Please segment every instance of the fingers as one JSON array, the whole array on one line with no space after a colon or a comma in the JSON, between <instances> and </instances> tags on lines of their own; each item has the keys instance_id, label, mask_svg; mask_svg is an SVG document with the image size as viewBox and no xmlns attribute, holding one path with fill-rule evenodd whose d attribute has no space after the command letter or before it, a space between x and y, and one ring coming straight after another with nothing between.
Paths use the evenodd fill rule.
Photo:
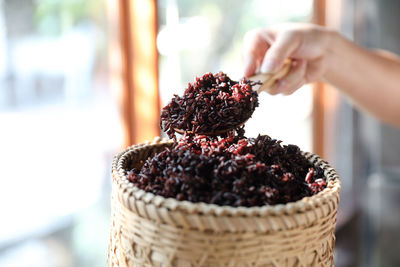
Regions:
<instances>
[{"instance_id":1,"label":"fingers","mask_svg":"<svg viewBox=\"0 0 400 267\"><path fill-rule=\"evenodd\" d=\"M281 94L288 96L289 95L291 95L304 85L305 83L306 82L302 81L300 82L293 87L287 91L285 91Z\"/></svg>"},{"instance_id":2,"label":"fingers","mask_svg":"<svg viewBox=\"0 0 400 267\"><path fill-rule=\"evenodd\" d=\"M278 71L283 66L285 59L290 58L295 52L301 44L301 35L294 32L289 31L278 35L267 51L263 60L261 67L261 72L266 73L272 73Z\"/></svg>"},{"instance_id":3,"label":"fingers","mask_svg":"<svg viewBox=\"0 0 400 267\"><path fill-rule=\"evenodd\" d=\"M289 72L285 77L277 82L277 83L267 92L273 95L277 94L282 93L286 95L292 94L294 92L303 85L304 85L306 81L305 79L307 67L307 64L305 60L294 60L292 64L291 70Z\"/></svg>"},{"instance_id":4,"label":"fingers","mask_svg":"<svg viewBox=\"0 0 400 267\"><path fill-rule=\"evenodd\" d=\"M269 33L265 30L259 29L258 30L254 30L247 33L244 39L244 47L243 51L244 65L244 77L248 77L255 74L259 72L261 64L265 54L268 49L270 45L269 39L270 39Z\"/></svg>"},{"instance_id":5,"label":"fingers","mask_svg":"<svg viewBox=\"0 0 400 267\"><path fill-rule=\"evenodd\" d=\"M257 62L257 60L253 54L249 54L244 57L244 75L245 77L249 77L253 75L258 72L259 65Z\"/></svg>"}]
</instances>

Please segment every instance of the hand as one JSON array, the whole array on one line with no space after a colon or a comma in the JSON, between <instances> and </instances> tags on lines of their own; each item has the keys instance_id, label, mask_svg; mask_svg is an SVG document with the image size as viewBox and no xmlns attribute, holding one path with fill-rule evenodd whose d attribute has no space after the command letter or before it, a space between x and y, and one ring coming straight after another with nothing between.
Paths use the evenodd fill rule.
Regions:
<instances>
[{"instance_id":1,"label":"hand","mask_svg":"<svg viewBox=\"0 0 400 267\"><path fill-rule=\"evenodd\" d=\"M283 65L285 58L292 58L292 67L289 73L283 79L279 80L269 92L271 94L277 94L282 93L288 95L294 92L303 85L321 79L326 71L326 64L331 36L331 31L322 27L310 24L284 24L268 29L261 29L248 32L245 37L244 44L244 56L245 64L244 75L248 77L260 72L267 73L278 71Z\"/></svg>"}]
</instances>

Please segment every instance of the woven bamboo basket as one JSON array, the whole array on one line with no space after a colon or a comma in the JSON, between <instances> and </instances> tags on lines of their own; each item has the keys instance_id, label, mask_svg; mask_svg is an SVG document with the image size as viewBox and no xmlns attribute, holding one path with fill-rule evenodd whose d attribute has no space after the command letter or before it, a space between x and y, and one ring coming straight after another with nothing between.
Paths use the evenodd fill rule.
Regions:
<instances>
[{"instance_id":1,"label":"woven bamboo basket","mask_svg":"<svg viewBox=\"0 0 400 267\"><path fill-rule=\"evenodd\" d=\"M127 171L133 167L140 167L148 157L171 145L171 141L156 139L151 143L140 144L130 147L116 156L112 166L112 222L108 258L108 266L176 266L180 267L199 266L321 266L333 266L333 257L335 238L334 234L340 187L339 178L334 169L319 157L310 153L303 153L307 159L315 165L324 169L328 184L326 189L315 195L292 203L258 207L232 207L201 203L194 203L157 196L134 187L126 178Z\"/></svg>"}]
</instances>

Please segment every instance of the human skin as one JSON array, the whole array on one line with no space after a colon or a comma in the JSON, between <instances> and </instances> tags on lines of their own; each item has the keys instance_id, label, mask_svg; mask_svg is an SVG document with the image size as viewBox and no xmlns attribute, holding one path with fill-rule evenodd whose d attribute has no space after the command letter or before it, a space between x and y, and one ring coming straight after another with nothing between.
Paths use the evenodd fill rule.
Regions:
<instances>
[{"instance_id":1,"label":"human skin","mask_svg":"<svg viewBox=\"0 0 400 267\"><path fill-rule=\"evenodd\" d=\"M273 72L282 68L285 58L291 58L293 62L290 72L268 92L273 95L281 93L287 95L291 94L304 84L320 80L331 84L351 99L356 106L368 112L382 120L390 124L400 127L400 57L386 51L373 51L361 47L348 40L335 31L315 25L295 23L297 24L283 24L267 29L257 29L246 34L244 42L245 77L261 72Z\"/></svg>"}]
</instances>

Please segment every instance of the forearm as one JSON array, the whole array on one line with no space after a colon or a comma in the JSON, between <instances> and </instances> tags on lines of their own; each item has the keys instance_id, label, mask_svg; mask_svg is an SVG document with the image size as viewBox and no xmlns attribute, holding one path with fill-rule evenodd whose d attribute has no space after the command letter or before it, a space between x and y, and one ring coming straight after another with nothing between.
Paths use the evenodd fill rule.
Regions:
<instances>
[{"instance_id":1,"label":"forearm","mask_svg":"<svg viewBox=\"0 0 400 267\"><path fill-rule=\"evenodd\" d=\"M400 60L393 56L389 57L361 48L335 33L329 33L331 41L327 52L326 61L327 68L323 78L328 82L332 84L353 100L356 105L389 123L400 126Z\"/></svg>"}]
</instances>

